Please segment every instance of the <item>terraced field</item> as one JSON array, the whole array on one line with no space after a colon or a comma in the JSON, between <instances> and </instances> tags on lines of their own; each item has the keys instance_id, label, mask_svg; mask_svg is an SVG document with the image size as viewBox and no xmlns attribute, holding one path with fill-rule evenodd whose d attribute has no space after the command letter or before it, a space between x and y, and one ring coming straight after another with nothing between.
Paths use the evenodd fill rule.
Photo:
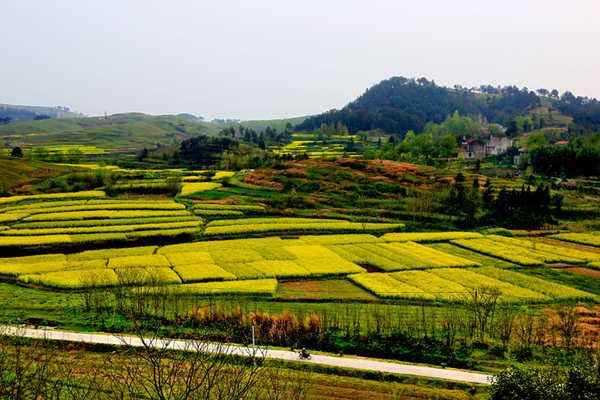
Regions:
<instances>
[{"instance_id":1,"label":"terraced field","mask_svg":"<svg viewBox=\"0 0 600 400\"><path fill-rule=\"evenodd\" d=\"M165 238L183 236L192 237L199 233L202 220L186 210L185 206L170 200L149 199L145 200L120 200L107 198L103 192L95 191L32 196L17 196L0 199L0 248L19 250L45 246L57 248L89 244L98 244L116 242L131 242L151 238Z\"/></svg>"},{"instance_id":2,"label":"terraced field","mask_svg":"<svg viewBox=\"0 0 600 400\"><path fill-rule=\"evenodd\" d=\"M244 236L253 235L276 234L298 234L315 232L318 233L337 233L370 232L380 233L388 231L393 231L402 229L405 225L398 223L360 223L343 220L329 219L295 218L251 218L247 219L239 219L219 220L208 223L203 235L210 237Z\"/></svg>"}]
</instances>

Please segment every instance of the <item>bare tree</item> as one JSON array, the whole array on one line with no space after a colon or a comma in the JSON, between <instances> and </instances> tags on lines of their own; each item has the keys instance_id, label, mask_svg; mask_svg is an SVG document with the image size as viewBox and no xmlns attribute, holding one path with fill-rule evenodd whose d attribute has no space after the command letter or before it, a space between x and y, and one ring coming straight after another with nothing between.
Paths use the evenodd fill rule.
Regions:
<instances>
[{"instance_id":1,"label":"bare tree","mask_svg":"<svg viewBox=\"0 0 600 400\"><path fill-rule=\"evenodd\" d=\"M264 351L252 348L233 346L220 343L209 343L196 340L182 340L162 339L159 334L160 328L144 326L142 321L134 318L133 323L136 334L134 339L139 347L131 347L131 337L119 337L123 344L124 351L119 354L119 360L127 360L116 369L112 368L112 391L124 398L141 396L153 400L191 400L202 399L235 400L244 398L255 389L263 369Z\"/></svg>"},{"instance_id":2,"label":"bare tree","mask_svg":"<svg viewBox=\"0 0 600 400\"><path fill-rule=\"evenodd\" d=\"M580 329L576 311L573 307L564 306L560 308L557 312L557 319L555 323L555 328L558 332L562 340L563 345L568 349L570 349L572 345L574 340L578 335Z\"/></svg>"},{"instance_id":3,"label":"bare tree","mask_svg":"<svg viewBox=\"0 0 600 400\"><path fill-rule=\"evenodd\" d=\"M501 292L496 287L490 287L488 288L481 288L469 291L465 297L465 307L471 319L471 323L474 329L474 337L484 343L489 323L493 318Z\"/></svg>"},{"instance_id":4,"label":"bare tree","mask_svg":"<svg viewBox=\"0 0 600 400\"><path fill-rule=\"evenodd\" d=\"M514 332L515 325L516 313L513 307L509 306L505 306L500 308L495 319L496 331L504 349L506 349L510 343Z\"/></svg>"},{"instance_id":5,"label":"bare tree","mask_svg":"<svg viewBox=\"0 0 600 400\"><path fill-rule=\"evenodd\" d=\"M60 400L81 400L85 399L96 400L102 391L102 385L98 374L93 372L80 377L77 372L81 366L77 361L72 359L57 344L45 339L30 339L22 336L23 332L19 329L12 329L11 333L6 328L0 335L0 399L24 400L29 399ZM89 372L94 367L86 366Z\"/></svg>"}]
</instances>

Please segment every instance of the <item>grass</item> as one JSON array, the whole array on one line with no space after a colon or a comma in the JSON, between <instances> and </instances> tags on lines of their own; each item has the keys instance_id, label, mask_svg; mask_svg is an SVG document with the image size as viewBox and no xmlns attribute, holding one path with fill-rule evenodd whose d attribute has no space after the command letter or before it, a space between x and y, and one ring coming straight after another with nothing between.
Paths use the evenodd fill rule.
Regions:
<instances>
[{"instance_id":1,"label":"grass","mask_svg":"<svg viewBox=\"0 0 600 400\"><path fill-rule=\"evenodd\" d=\"M28 185L34 185L47 179L72 172L73 168L64 166L60 166L39 161L35 161L23 159L0 156L0 171L3 171L0 175L0 186L8 191L12 191L18 187Z\"/></svg>"}]
</instances>

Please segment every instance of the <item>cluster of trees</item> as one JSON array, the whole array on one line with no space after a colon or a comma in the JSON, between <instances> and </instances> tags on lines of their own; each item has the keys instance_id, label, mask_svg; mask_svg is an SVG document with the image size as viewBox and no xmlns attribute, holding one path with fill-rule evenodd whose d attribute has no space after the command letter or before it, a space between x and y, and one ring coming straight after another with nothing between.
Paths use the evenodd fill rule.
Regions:
<instances>
[{"instance_id":1,"label":"cluster of trees","mask_svg":"<svg viewBox=\"0 0 600 400\"><path fill-rule=\"evenodd\" d=\"M577 97L566 91L561 97L556 90L539 89L535 91L514 86L499 87L485 86L476 89L464 88L458 85L453 88L442 87L425 78L409 79L402 77L395 77L383 81L367 90L363 95L340 110L334 110L308 118L296 127L301 130L316 130L323 124L344 123L352 133L377 129L381 129L389 133L397 133L402 134L410 130L421 131L428 122L441 123L449 115L456 111L466 115L483 117L488 121L509 127L509 135L545 126L545 122L541 119L529 121L517 118L524 116L532 109L542 104L542 99L546 101L566 115L572 117L575 124L589 131L600 130L600 101L584 97Z\"/></svg>"},{"instance_id":2,"label":"cluster of trees","mask_svg":"<svg viewBox=\"0 0 600 400\"><path fill-rule=\"evenodd\" d=\"M597 99L572 95L572 93L567 91L558 99L553 101L553 105L564 114L573 117L574 122L585 130L592 131L600 131L600 103Z\"/></svg>"},{"instance_id":3,"label":"cluster of trees","mask_svg":"<svg viewBox=\"0 0 600 400\"><path fill-rule=\"evenodd\" d=\"M410 129L401 141L397 135L390 136L388 143L376 149L370 149L365 154L365 158L376 158L396 160L423 161L427 163L436 158L442 158L457 157L460 141L464 138L476 138L489 133L500 135L504 134L500 126L494 125L487 125L470 117L462 116L457 112L455 112L439 124L430 122L426 124L422 132L417 134Z\"/></svg>"},{"instance_id":4,"label":"cluster of trees","mask_svg":"<svg viewBox=\"0 0 600 400\"><path fill-rule=\"evenodd\" d=\"M321 124L317 132L321 138L326 138L330 137L334 135L348 135L349 133L348 127L344 124L340 122L336 122L338 123L333 123L329 124L325 123Z\"/></svg>"},{"instance_id":5,"label":"cluster of trees","mask_svg":"<svg viewBox=\"0 0 600 400\"><path fill-rule=\"evenodd\" d=\"M541 185L534 190L529 186L522 186L520 190L515 189L509 190L503 188L496 194L489 180L485 184L482 192L478 178L474 179L470 189L463 174L459 173L456 177L454 185L448 190L442 203L444 212L459 216L463 225L468 226L474 226L478 224L485 224L519 228L535 228L555 222L554 215L561 211L563 199L559 194L551 195L549 186Z\"/></svg>"},{"instance_id":6,"label":"cluster of trees","mask_svg":"<svg viewBox=\"0 0 600 400\"><path fill-rule=\"evenodd\" d=\"M575 141L565 145L545 145L535 148L530 151L530 162L535 172L541 174L548 176L573 177L580 176L600 176L600 145L581 141Z\"/></svg>"},{"instance_id":7,"label":"cluster of trees","mask_svg":"<svg viewBox=\"0 0 600 400\"><path fill-rule=\"evenodd\" d=\"M525 366L509 368L496 376L491 387L490 400L519 400L523 399L534 400L583 400L600 398L600 357L592 351L589 355L580 357L568 367L529 367Z\"/></svg>"},{"instance_id":8,"label":"cluster of trees","mask_svg":"<svg viewBox=\"0 0 600 400\"><path fill-rule=\"evenodd\" d=\"M220 161L222 153L228 150L233 149L239 146L239 142L235 139L225 136L214 137L202 135L181 141L178 158L185 163L197 164L209 166L215 165Z\"/></svg>"},{"instance_id":9,"label":"cluster of trees","mask_svg":"<svg viewBox=\"0 0 600 400\"><path fill-rule=\"evenodd\" d=\"M226 128L220 131L220 136L224 136L243 142L254 145L264 150L269 146L276 145L281 145L291 142L290 132L287 128L282 131L278 131L272 127L268 126L263 130L259 132L252 128L239 125L240 126Z\"/></svg>"}]
</instances>

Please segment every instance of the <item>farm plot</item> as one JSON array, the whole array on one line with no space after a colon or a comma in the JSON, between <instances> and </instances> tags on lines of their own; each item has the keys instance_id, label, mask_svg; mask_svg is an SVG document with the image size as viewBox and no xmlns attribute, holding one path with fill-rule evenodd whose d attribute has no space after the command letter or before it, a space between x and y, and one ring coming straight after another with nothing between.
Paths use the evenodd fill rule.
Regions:
<instances>
[{"instance_id":1,"label":"farm plot","mask_svg":"<svg viewBox=\"0 0 600 400\"><path fill-rule=\"evenodd\" d=\"M415 243L409 242L403 243L386 243L382 244L376 243L352 244L336 245L330 246L331 250L350 261L360 264L367 264L386 271L393 271L411 269L421 269L445 267L459 267L478 266L476 262L439 251L432 248Z\"/></svg>"},{"instance_id":2,"label":"farm plot","mask_svg":"<svg viewBox=\"0 0 600 400\"><path fill-rule=\"evenodd\" d=\"M518 265L507 261L470 250L451 243L435 243L433 244L428 244L428 246L443 252L454 255L474 261L483 266L490 266L502 268L511 268L518 267Z\"/></svg>"},{"instance_id":3,"label":"farm plot","mask_svg":"<svg viewBox=\"0 0 600 400\"><path fill-rule=\"evenodd\" d=\"M173 201L161 200L146 201L132 200L100 200L96 199L86 200L74 200L46 201L28 198L26 204L0 208L0 221L6 228L0 230L0 248L29 249L39 247L57 248L114 242L132 242L149 239L190 237L199 233L202 221L186 210L184 206Z\"/></svg>"},{"instance_id":4,"label":"farm plot","mask_svg":"<svg viewBox=\"0 0 600 400\"><path fill-rule=\"evenodd\" d=\"M519 286L523 286L544 294L553 299L564 300L594 300L595 296L592 294L563 285L555 283L538 278L513 271L488 267L477 269L477 272L493 278Z\"/></svg>"},{"instance_id":5,"label":"farm plot","mask_svg":"<svg viewBox=\"0 0 600 400\"><path fill-rule=\"evenodd\" d=\"M521 239L492 235L489 239L511 246L517 246L524 249L541 258L544 262L549 263L558 262L574 264L582 264L591 261L596 261L600 260L600 254L559 246L553 246L533 240Z\"/></svg>"},{"instance_id":6,"label":"farm plot","mask_svg":"<svg viewBox=\"0 0 600 400\"><path fill-rule=\"evenodd\" d=\"M257 280L236 281L218 282L196 283L168 286L169 293L177 295L244 295L267 296L271 297L276 294L278 282L274 279L255 279Z\"/></svg>"},{"instance_id":7,"label":"farm plot","mask_svg":"<svg viewBox=\"0 0 600 400\"><path fill-rule=\"evenodd\" d=\"M518 246L512 246L508 245L488 239L474 239L468 240L461 239L457 240L453 240L450 242L462 247L479 252L483 254L502 259L507 261L526 266L539 266L543 265L543 261L538 255Z\"/></svg>"},{"instance_id":8,"label":"farm plot","mask_svg":"<svg viewBox=\"0 0 600 400\"><path fill-rule=\"evenodd\" d=\"M431 294L426 292L416 287L404 283L385 273L364 273L351 275L348 278L358 285L382 298L417 300L433 300L436 298Z\"/></svg>"},{"instance_id":9,"label":"farm plot","mask_svg":"<svg viewBox=\"0 0 600 400\"><path fill-rule=\"evenodd\" d=\"M409 285L414 286L424 291L424 292L432 294L437 300L446 301L463 301L468 292L468 289L458 283L443 278L430 272L422 271L405 271L389 274L394 278Z\"/></svg>"},{"instance_id":10,"label":"farm plot","mask_svg":"<svg viewBox=\"0 0 600 400\"><path fill-rule=\"evenodd\" d=\"M86 284L80 279L81 275L88 276L90 270L106 269L116 271L119 284L130 285L143 285L148 280L158 284L172 284L181 282L192 282L255 279L260 278L307 278L329 276L343 276L354 273L364 272L364 269L340 257L332 251L321 245L310 245L297 241L283 241L278 238L266 238L212 242L203 242L166 246L160 249L154 246L119 249L93 250L67 255L57 255L45 261L41 258L18 257L0 260L0 274L15 277L22 282L61 288L68 288L66 284L60 280L73 279L72 288L83 288ZM103 279L97 283L87 282L92 286L105 285L107 281ZM154 274L147 273L154 270Z\"/></svg>"},{"instance_id":11,"label":"farm plot","mask_svg":"<svg viewBox=\"0 0 600 400\"><path fill-rule=\"evenodd\" d=\"M465 269L461 270L451 269L435 269L430 272L446 280L452 281L472 290L477 289L488 289L493 288L499 290L501 294L501 300L509 302L531 302L546 301L550 300L547 296L531 289L522 287L481 274L474 271Z\"/></svg>"},{"instance_id":12,"label":"farm plot","mask_svg":"<svg viewBox=\"0 0 600 400\"><path fill-rule=\"evenodd\" d=\"M381 232L398 230L404 227L404 224L377 223L358 223L341 220L296 218L251 218L247 219L218 220L209 223L204 231L204 235L209 237L220 236L238 236L258 234L278 234L307 233L317 232L320 233L342 233L365 232Z\"/></svg>"},{"instance_id":13,"label":"farm plot","mask_svg":"<svg viewBox=\"0 0 600 400\"><path fill-rule=\"evenodd\" d=\"M389 273L356 274L349 277L355 283L382 298L404 299L411 300L436 300L446 302L462 302L468 300L470 291L485 289L495 289L499 291L501 302L528 303L560 301L596 300L594 295L580 290L508 270L487 267L474 270L468 269L459 270L447 268L435 269L428 271L404 271Z\"/></svg>"},{"instance_id":14,"label":"farm plot","mask_svg":"<svg viewBox=\"0 0 600 400\"><path fill-rule=\"evenodd\" d=\"M200 192L212 190L219 188L222 186L220 183L212 182L185 182L182 186L180 194L182 196L189 196Z\"/></svg>"},{"instance_id":15,"label":"farm plot","mask_svg":"<svg viewBox=\"0 0 600 400\"><path fill-rule=\"evenodd\" d=\"M216 218L240 218L249 215L260 214L265 212L265 207L261 205L248 205L226 204L204 203L195 203L193 209L194 214L199 216L213 219Z\"/></svg>"},{"instance_id":16,"label":"farm plot","mask_svg":"<svg viewBox=\"0 0 600 400\"><path fill-rule=\"evenodd\" d=\"M475 232L405 232L403 233L390 233L383 235L381 239L387 242L442 242L460 239L472 239L483 238L483 235Z\"/></svg>"},{"instance_id":17,"label":"farm plot","mask_svg":"<svg viewBox=\"0 0 600 400\"><path fill-rule=\"evenodd\" d=\"M80 191L82 192L64 193L58 193L20 196L0 197L0 206L3 205L22 203L32 201L64 200L75 199L94 199L103 198L107 195L102 191Z\"/></svg>"},{"instance_id":18,"label":"farm plot","mask_svg":"<svg viewBox=\"0 0 600 400\"><path fill-rule=\"evenodd\" d=\"M565 233L551 236L552 238L564 241L593 246L600 247L600 232L591 232L587 233Z\"/></svg>"}]
</instances>

